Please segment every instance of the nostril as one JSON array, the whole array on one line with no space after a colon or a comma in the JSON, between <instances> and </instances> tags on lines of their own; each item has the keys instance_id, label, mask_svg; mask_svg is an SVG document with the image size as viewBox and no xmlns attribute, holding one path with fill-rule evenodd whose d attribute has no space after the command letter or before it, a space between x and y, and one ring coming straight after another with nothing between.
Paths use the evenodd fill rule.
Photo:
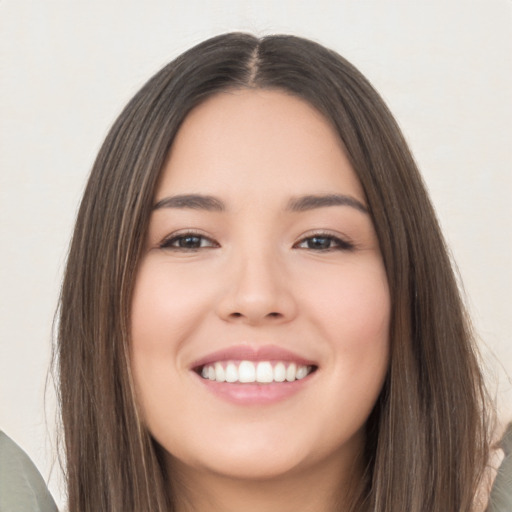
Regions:
<instances>
[{"instance_id":1,"label":"nostril","mask_svg":"<svg viewBox=\"0 0 512 512\"><path fill-rule=\"evenodd\" d=\"M282 314L278 312L271 312L267 314L266 317L274 318L278 318L282 317ZM239 318L244 316L242 313L238 312L234 312L230 314L230 317L235 318Z\"/></svg>"}]
</instances>

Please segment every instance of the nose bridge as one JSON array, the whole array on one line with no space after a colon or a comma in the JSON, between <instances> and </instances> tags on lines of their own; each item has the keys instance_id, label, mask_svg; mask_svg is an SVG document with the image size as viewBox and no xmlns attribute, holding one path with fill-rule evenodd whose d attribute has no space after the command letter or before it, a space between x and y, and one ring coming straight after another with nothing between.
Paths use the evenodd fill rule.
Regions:
<instances>
[{"instance_id":1,"label":"nose bridge","mask_svg":"<svg viewBox=\"0 0 512 512\"><path fill-rule=\"evenodd\" d=\"M278 257L265 247L257 251L251 250L241 254L238 262L237 277L239 291L242 297L252 297L267 301L277 296L279 286L277 269L278 265Z\"/></svg>"},{"instance_id":2,"label":"nose bridge","mask_svg":"<svg viewBox=\"0 0 512 512\"><path fill-rule=\"evenodd\" d=\"M219 313L226 319L242 319L249 323L256 323L270 320L274 321L290 319L294 315L295 307L294 301L281 256L272 249L271 245L262 243L258 244L251 243L236 249L230 259L225 292L219 303Z\"/></svg>"}]
</instances>

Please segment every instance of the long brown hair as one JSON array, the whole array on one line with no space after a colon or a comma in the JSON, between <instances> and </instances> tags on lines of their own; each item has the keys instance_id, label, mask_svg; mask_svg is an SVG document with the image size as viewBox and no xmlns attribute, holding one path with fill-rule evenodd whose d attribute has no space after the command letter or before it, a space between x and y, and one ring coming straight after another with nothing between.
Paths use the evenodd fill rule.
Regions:
<instances>
[{"instance_id":1,"label":"long brown hair","mask_svg":"<svg viewBox=\"0 0 512 512\"><path fill-rule=\"evenodd\" d=\"M215 37L187 51L155 75L129 103L111 129L96 160L82 200L69 253L59 308L57 355L70 512L171 511L173 502L160 452L138 415L129 361L131 295L160 171L182 121L195 106L211 95L230 88L266 88L282 90L300 97L318 109L335 128L364 190L380 244L389 283L392 305L390 336L390 368L380 396L367 424L366 478L355 501L353 511L396 512L469 512L488 457L488 432L485 390L469 325L439 226L418 170L397 125L381 98L359 71L339 55L311 41L291 36L270 36L261 39L236 32Z\"/></svg>"}]
</instances>

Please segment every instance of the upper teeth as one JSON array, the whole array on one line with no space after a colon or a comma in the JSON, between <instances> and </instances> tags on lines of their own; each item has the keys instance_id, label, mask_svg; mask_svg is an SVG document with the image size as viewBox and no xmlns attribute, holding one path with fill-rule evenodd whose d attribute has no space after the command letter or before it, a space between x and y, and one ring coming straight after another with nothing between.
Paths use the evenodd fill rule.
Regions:
<instances>
[{"instance_id":1,"label":"upper teeth","mask_svg":"<svg viewBox=\"0 0 512 512\"><path fill-rule=\"evenodd\" d=\"M203 366L201 373L202 377L213 381L233 383L237 382L242 383L250 383L254 382L261 383L283 382L286 381L290 382L304 378L312 371L312 367L293 363L263 361L255 363L255 362L245 360L241 361L218 362Z\"/></svg>"}]
</instances>

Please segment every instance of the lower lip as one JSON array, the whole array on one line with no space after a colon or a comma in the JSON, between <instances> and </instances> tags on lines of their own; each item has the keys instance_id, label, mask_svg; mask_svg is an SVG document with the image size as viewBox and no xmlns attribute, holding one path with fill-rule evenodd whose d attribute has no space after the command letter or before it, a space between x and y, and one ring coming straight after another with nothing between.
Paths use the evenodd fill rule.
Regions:
<instances>
[{"instance_id":1,"label":"lower lip","mask_svg":"<svg viewBox=\"0 0 512 512\"><path fill-rule=\"evenodd\" d=\"M206 389L222 399L238 405L266 405L279 402L291 397L303 389L310 381L313 374L310 374L305 378L291 382L261 384L257 383L230 383L213 381L203 378L196 374L196 376L206 388Z\"/></svg>"}]
</instances>

